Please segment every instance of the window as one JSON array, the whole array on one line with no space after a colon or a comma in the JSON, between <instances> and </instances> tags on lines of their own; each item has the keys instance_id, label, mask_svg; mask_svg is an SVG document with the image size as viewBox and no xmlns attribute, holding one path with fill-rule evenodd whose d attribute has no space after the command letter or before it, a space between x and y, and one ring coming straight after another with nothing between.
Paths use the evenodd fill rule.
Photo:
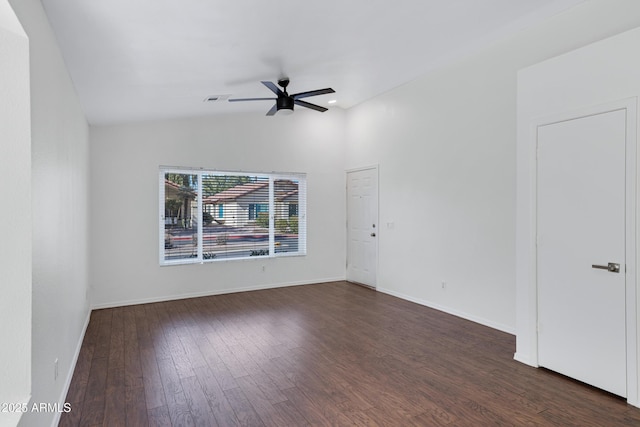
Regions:
<instances>
[{"instance_id":1,"label":"window","mask_svg":"<svg viewBox=\"0 0 640 427\"><path fill-rule=\"evenodd\" d=\"M306 178L304 174L273 174L191 170L176 168L160 168L160 230L164 243L160 245L160 261L162 265L261 257L268 257L306 254Z\"/></svg>"},{"instance_id":2,"label":"window","mask_svg":"<svg viewBox=\"0 0 640 427\"><path fill-rule=\"evenodd\" d=\"M263 203L251 203L253 204L249 204L249 220L253 220L257 219L262 213L264 216L268 215L269 210L268 206L270 205Z\"/></svg>"}]
</instances>

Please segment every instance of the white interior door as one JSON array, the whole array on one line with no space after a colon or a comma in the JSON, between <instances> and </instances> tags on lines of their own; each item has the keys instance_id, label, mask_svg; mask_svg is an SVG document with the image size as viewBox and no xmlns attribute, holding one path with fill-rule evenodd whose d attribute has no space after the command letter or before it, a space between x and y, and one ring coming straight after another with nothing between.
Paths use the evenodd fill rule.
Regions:
<instances>
[{"instance_id":1,"label":"white interior door","mask_svg":"<svg viewBox=\"0 0 640 427\"><path fill-rule=\"evenodd\" d=\"M625 275L625 178L626 110L621 109L538 127L537 222L538 361L540 365L621 396L626 396ZM609 263L619 264L620 272L598 268Z\"/></svg>"},{"instance_id":2,"label":"white interior door","mask_svg":"<svg viewBox=\"0 0 640 427\"><path fill-rule=\"evenodd\" d=\"M347 280L373 287L377 286L377 245L378 223L378 176L377 167L354 171L347 172L347 208L348 212L347 233Z\"/></svg>"}]
</instances>

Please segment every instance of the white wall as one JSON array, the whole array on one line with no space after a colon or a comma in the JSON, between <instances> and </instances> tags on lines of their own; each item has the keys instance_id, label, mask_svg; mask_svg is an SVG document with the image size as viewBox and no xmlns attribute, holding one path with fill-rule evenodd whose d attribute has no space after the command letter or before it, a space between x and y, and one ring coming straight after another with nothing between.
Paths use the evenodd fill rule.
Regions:
<instances>
[{"instance_id":1,"label":"white wall","mask_svg":"<svg viewBox=\"0 0 640 427\"><path fill-rule=\"evenodd\" d=\"M28 40L7 0L0 0L0 98L0 167L5 178L0 181L0 223L3 228L0 246L0 365L0 402L23 404L29 401L31 386L31 224L31 178L30 171L31 161L29 95L29 45ZM0 425L11 425L16 423L20 417L20 411L12 413L0 412Z\"/></svg>"},{"instance_id":2,"label":"white wall","mask_svg":"<svg viewBox=\"0 0 640 427\"><path fill-rule=\"evenodd\" d=\"M633 104L637 104L637 99L640 95L640 57L636 54L640 49L640 29L636 29L522 70L519 74L518 89L518 192L517 216L518 220L517 248L518 252L517 289L517 359L532 365L537 365L537 316L535 270L535 193L536 169L535 152L536 142L531 129L545 117L573 112L634 97ZM630 347L639 342L636 310L640 303L637 297L637 283L627 282L627 342ZM640 350L636 347L627 357L634 362L627 369L633 379L628 381L627 397L630 403L638 406L640 390L630 388L637 387L637 373L640 369L640 360L636 357ZM637 277L631 265L627 265L627 279ZM635 304L629 305L631 297Z\"/></svg>"},{"instance_id":3,"label":"white wall","mask_svg":"<svg viewBox=\"0 0 640 427\"><path fill-rule=\"evenodd\" d=\"M96 127L91 127L91 283L93 287L93 305L100 307L284 285L344 279L345 239L344 130L344 114L340 109L322 113L300 110L290 117L272 117L250 114ZM271 259L253 259L160 267L158 259L158 169L160 165L215 168L226 170L294 172L307 173L308 199L307 218L308 236L308 256Z\"/></svg>"},{"instance_id":4,"label":"white wall","mask_svg":"<svg viewBox=\"0 0 640 427\"><path fill-rule=\"evenodd\" d=\"M353 108L347 112L347 168L378 164L380 172L379 289L510 332L515 332L516 314L515 220L516 216L516 76L519 69L606 37L640 25L640 2L629 0L616 1L594 0L570 10L544 23L491 47ZM388 222L394 222L394 229L385 228Z\"/></svg>"},{"instance_id":5,"label":"white wall","mask_svg":"<svg viewBox=\"0 0 640 427\"><path fill-rule=\"evenodd\" d=\"M32 402L54 403L63 401L89 312L89 304L87 299L88 261L88 127L52 32L39 0L11 0L12 5L29 38L31 71L31 105L32 167L31 172L33 221L32 226L32 278L33 284L32 307ZM53 424L59 413L27 413L22 417L21 426L44 426ZM58 378L54 379L54 359L59 359Z\"/></svg>"}]
</instances>

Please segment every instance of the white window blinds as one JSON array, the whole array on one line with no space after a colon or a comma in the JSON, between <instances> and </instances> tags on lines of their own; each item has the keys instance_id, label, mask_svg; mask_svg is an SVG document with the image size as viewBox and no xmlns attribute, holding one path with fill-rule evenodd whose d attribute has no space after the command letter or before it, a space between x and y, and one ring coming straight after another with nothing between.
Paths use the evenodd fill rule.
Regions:
<instances>
[{"instance_id":1,"label":"white window blinds","mask_svg":"<svg viewBox=\"0 0 640 427\"><path fill-rule=\"evenodd\" d=\"M164 243L160 245L160 261L161 265L259 257L302 255L306 254L306 180L304 174L270 174L258 173L184 170L179 168L160 168L160 232Z\"/></svg>"}]
</instances>

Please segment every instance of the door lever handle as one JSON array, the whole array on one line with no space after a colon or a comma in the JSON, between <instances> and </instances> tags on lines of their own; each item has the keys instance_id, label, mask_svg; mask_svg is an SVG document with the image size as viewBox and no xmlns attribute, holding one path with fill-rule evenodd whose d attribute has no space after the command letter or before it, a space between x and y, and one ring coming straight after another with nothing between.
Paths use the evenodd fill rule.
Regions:
<instances>
[{"instance_id":1,"label":"door lever handle","mask_svg":"<svg viewBox=\"0 0 640 427\"><path fill-rule=\"evenodd\" d=\"M616 263L609 263L606 265L592 265L592 268L608 270L610 272L619 273L620 271L620 264Z\"/></svg>"}]
</instances>

